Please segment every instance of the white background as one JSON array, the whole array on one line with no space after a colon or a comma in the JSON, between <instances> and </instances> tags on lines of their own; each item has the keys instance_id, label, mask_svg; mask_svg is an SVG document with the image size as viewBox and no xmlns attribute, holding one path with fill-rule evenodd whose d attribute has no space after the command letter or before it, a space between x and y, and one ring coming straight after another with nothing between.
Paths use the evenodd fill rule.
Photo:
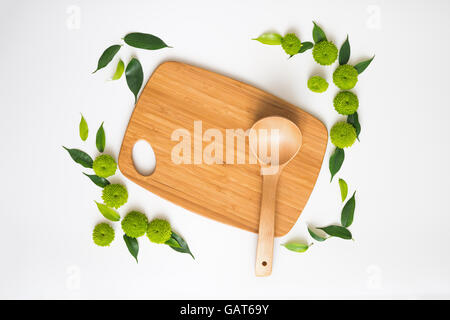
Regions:
<instances>
[{"instance_id":1,"label":"white background","mask_svg":"<svg viewBox=\"0 0 450 320\"><path fill-rule=\"evenodd\" d=\"M450 112L449 67L450 5L449 1L172 1L3 1L0 10L0 107L1 229L0 298L238 298L450 298L449 116ZM323 121L328 129L340 118L331 105L337 90L330 79L335 66L324 68L314 63L310 52L288 60L281 48L266 46L250 39L267 31L296 32L303 41L311 41L312 19L320 24L330 39L340 46L349 33L352 52L350 63L354 64L376 54L375 60L361 76L355 90L360 100L361 141L349 150L340 175L349 183L350 191L357 190L357 206L352 230L355 241L332 239L314 245L306 254L296 254L279 246L289 240L309 241L306 224L323 225L339 222L341 203L337 181L329 183L328 161L332 146L328 147L323 167L312 195L298 222L288 235L276 240L272 277L257 279L254 275L256 235L212 221L178 207L142 189L119 174L110 180L126 184L130 195L128 204L119 210L122 216L130 209L141 209L151 218L164 216L188 242L197 260L150 242L144 237L140 239L140 262L136 265L123 243L119 224L115 224L116 239L108 249L95 246L91 239L92 228L102 219L92 200L100 200L100 189L80 173L85 169L74 163L61 146L81 148L96 156L95 133L101 122L105 121L107 152L117 157L125 129L133 108L133 98L124 81L107 82L119 56L127 63L132 56L138 57L143 65L146 81L157 65L168 60L182 61L221 73L261 88L305 109ZM135 31L153 33L175 48L152 51L123 48L110 66L92 75L100 55L106 47L119 42L126 33ZM327 77L331 88L324 94L314 94L306 88L307 78L317 73ZM90 125L90 137L84 144L77 135L81 111Z\"/></svg>"}]
</instances>

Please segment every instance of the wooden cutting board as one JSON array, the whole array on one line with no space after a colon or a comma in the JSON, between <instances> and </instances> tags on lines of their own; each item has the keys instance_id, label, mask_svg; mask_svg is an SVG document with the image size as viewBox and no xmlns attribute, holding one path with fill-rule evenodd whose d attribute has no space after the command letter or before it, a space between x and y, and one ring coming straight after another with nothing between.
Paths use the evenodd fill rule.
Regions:
<instances>
[{"instance_id":1,"label":"wooden cutting board","mask_svg":"<svg viewBox=\"0 0 450 320\"><path fill-rule=\"evenodd\" d=\"M194 121L202 120L202 133L211 128L219 129L226 145L226 129L248 129L258 120L264 117L277 115L285 117L297 124L303 135L303 144L298 154L283 171L279 181L276 208L275 236L285 235L294 225L305 206L314 186L320 170L326 148L328 135L326 128L320 121L301 109L265 92L246 84L200 68L177 62L165 62L155 70L140 96L130 120L123 141L119 157L119 168L126 177L155 194L191 211L221 222L253 232L258 232L259 214L261 195L261 177L259 164L248 164L248 137L245 144L246 158L245 164L193 164L194 159ZM149 176L143 176L137 172L133 164L132 151L134 144L141 139L147 141L153 148L156 159L156 170ZM181 127L191 133L191 164L175 164L171 159L172 149L180 142L171 140L172 133ZM234 145L235 163L237 159L237 140ZM223 155L226 163L227 146L223 147ZM203 149L212 142L202 142Z\"/></svg>"}]
</instances>

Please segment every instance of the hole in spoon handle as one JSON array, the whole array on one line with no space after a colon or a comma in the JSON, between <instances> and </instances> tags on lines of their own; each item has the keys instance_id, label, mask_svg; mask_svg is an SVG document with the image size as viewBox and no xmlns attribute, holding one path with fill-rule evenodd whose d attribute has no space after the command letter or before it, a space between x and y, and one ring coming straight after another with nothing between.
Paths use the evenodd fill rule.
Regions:
<instances>
[{"instance_id":1,"label":"hole in spoon handle","mask_svg":"<svg viewBox=\"0 0 450 320\"><path fill-rule=\"evenodd\" d=\"M255 273L258 276L270 276L272 269L274 237L275 209L276 199L276 193L279 174L280 173L272 175L264 175L263 178L262 194L259 227L259 232L256 256Z\"/></svg>"}]
</instances>

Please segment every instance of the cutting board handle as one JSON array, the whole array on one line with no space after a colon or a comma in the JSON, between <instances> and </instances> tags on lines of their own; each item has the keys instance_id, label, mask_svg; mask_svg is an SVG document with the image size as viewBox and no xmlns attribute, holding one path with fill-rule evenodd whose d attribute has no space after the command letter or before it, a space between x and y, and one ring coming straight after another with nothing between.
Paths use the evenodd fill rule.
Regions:
<instances>
[{"instance_id":1,"label":"cutting board handle","mask_svg":"<svg viewBox=\"0 0 450 320\"><path fill-rule=\"evenodd\" d=\"M131 173L135 176L138 175L142 180L152 175L155 169L156 165L156 154L151 144L148 139L142 138L138 136L133 135L127 135L124 139L122 145L119 156L119 168L128 168L129 173ZM146 161L142 161L142 157L140 158L135 158L135 152L137 156L138 154L142 156L142 152L147 153ZM151 160L152 156L154 159L150 163L155 163L155 167L152 168L147 165L147 160ZM141 147L136 150L134 149L137 147Z\"/></svg>"},{"instance_id":2,"label":"cutting board handle","mask_svg":"<svg viewBox=\"0 0 450 320\"><path fill-rule=\"evenodd\" d=\"M273 250L274 242L276 193L279 177L281 170L276 173L271 175L263 175L261 207L260 211L259 232L256 256L255 272L256 276L268 276L272 273Z\"/></svg>"}]
</instances>

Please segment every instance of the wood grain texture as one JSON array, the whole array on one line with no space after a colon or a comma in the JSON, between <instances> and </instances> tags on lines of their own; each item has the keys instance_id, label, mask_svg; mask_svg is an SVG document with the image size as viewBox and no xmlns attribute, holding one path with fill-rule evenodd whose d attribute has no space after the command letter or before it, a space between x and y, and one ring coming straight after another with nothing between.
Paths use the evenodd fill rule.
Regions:
<instances>
[{"instance_id":1,"label":"wood grain texture","mask_svg":"<svg viewBox=\"0 0 450 320\"><path fill-rule=\"evenodd\" d=\"M175 164L171 158L172 148L179 143L171 140L172 131L185 127L193 135L195 121L201 120L203 133L208 129L215 128L222 132L225 146L225 129L249 129L259 119L270 116L280 116L288 118L299 127L303 135L303 144L299 152L284 170L279 179L276 204L275 236L285 235L294 225L307 202L318 176L326 149L328 134L324 125L316 118L304 111L272 95L246 84L200 68L176 62L165 62L155 70L140 96L125 133L119 157L119 168L126 177L148 190L186 209L217 221L253 232L258 232L262 185L259 164L248 164L248 139L246 139L246 164ZM149 176L141 176L134 167L132 157L133 145L140 140L145 140L150 143L155 153L156 161L155 171ZM193 159L194 147L193 140L191 144ZM203 141L203 148L210 143ZM228 150L224 149L224 160ZM237 152L235 144L235 158Z\"/></svg>"},{"instance_id":2,"label":"wood grain texture","mask_svg":"<svg viewBox=\"0 0 450 320\"><path fill-rule=\"evenodd\" d=\"M277 174L271 175L263 175L262 197L260 215L259 228L259 232L256 255L255 268L255 274L258 276L266 276L270 275L272 271L273 251L274 241L275 219L276 192L279 178L282 172L281 170Z\"/></svg>"}]
</instances>

